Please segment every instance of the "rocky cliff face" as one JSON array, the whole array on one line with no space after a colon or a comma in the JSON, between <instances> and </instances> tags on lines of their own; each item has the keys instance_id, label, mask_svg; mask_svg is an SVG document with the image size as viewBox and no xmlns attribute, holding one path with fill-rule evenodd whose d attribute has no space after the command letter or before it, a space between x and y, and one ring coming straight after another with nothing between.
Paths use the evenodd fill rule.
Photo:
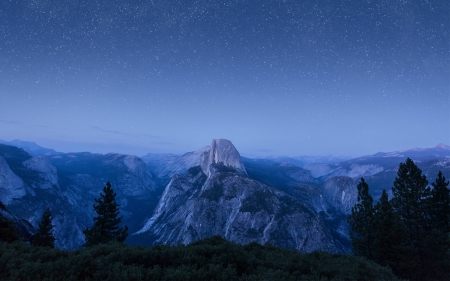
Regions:
<instances>
[{"instance_id":1,"label":"rocky cliff face","mask_svg":"<svg viewBox=\"0 0 450 281\"><path fill-rule=\"evenodd\" d=\"M24 219L36 227L40 220L46 207L51 209L57 246L61 248L72 249L80 247L84 242L83 230L93 224L93 218L96 214L93 209L94 198L98 198L106 182L110 181L117 195L116 199L120 206L123 223L128 225L131 230L138 230L139 225L146 218L139 215L141 210L152 211L154 205L150 206L148 202L154 200L156 185L144 162L139 158L135 156L116 154L98 155L87 153L75 153L55 155L48 157L32 157L25 152L14 147L1 146L0 151L0 199L12 213Z\"/></svg>"},{"instance_id":2,"label":"rocky cliff face","mask_svg":"<svg viewBox=\"0 0 450 281\"><path fill-rule=\"evenodd\" d=\"M146 222L143 228L134 234L146 237L156 237L155 243L185 244L214 235L218 235L235 242L245 244L250 242L267 243L288 248L295 248L303 251L324 250L332 252L345 252L345 247L331 235L325 220L316 213L314 209L293 197L281 191L248 177L239 155L231 142L224 140L214 140L209 151L205 153L200 166L193 167L183 176L175 175L166 188L153 215Z\"/></svg>"},{"instance_id":3,"label":"rocky cliff face","mask_svg":"<svg viewBox=\"0 0 450 281\"><path fill-rule=\"evenodd\" d=\"M213 139L212 143L209 151L205 151L202 157L200 165L203 172L210 177L211 173L210 168L212 164L216 164L221 163L225 166L234 168L237 172L241 173L246 174L245 168L243 164L240 156L238 152L234 146L229 140L221 139Z\"/></svg>"},{"instance_id":4,"label":"rocky cliff face","mask_svg":"<svg viewBox=\"0 0 450 281\"><path fill-rule=\"evenodd\" d=\"M351 208L356 204L358 195L356 186L357 184L352 178L343 176L331 178L324 182L321 187L323 199L332 207L345 215L349 215L351 212Z\"/></svg>"},{"instance_id":5,"label":"rocky cliff face","mask_svg":"<svg viewBox=\"0 0 450 281\"><path fill-rule=\"evenodd\" d=\"M158 177L162 179L169 178L176 174L184 174L189 168L200 165L201 160L204 153L210 151L210 145L202 148L195 151L186 153L182 155L166 154L148 154L142 157L143 160L146 164L148 169Z\"/></svg>"},{"instance_id":6,"label":"rocky cliff face","mask_svg":"<svg viewBox=\"0 0 450 281\"><path fill-rule=\"evenodd\" d=\"M116 193L123 221L135 235L130 235L126 242L143 244L162 243L187 243L213 235L220 235L239 244L253 241L308 251L319 249L334 252L348 252L350 248L346 218L356 200L357 195L356 184L363 175L376 202L383 189L390 190L400 162L405 160L391 153L358 158L339 163L300 167L285 163L278 163L265 159L242 159L230 141L224 140L213 140L212 145L183 155L148 155L143 162L139 157L112 153L104 155L85 153L56 154L45 157L33 157L22 149L0 144L0 199L13 214L36 226L47 206L52 210L57 247L71 249L78 248L84 241L82 230L92 225L95 214L92 207L106 182L110 181ZM448 178L450 174L450 159L446 155L448 147L442 146L435 149L415 151L421 158L413 159L432 183L440 170ZM153 177L149 171L159 171L163 180ZM162 188L158 189L157 182L169 183L162 194ZM444 153L444 157L432 156L437 152Z\"/></svg>"},{"instance_id":7,"label":"rocky cliff face","mask_svg":"<svg viewBox=\"0 0 450 281\"><path fill-rule=\"evenodd\" d=\"M29 241L32 235L36 233L37 229L32 226L27 220L23 219L12 214L7 210L3 208L0 207L0 223L5 223L5 221L7 221L11 222L16 231L20 238L26 241ZM1 238L0 241L1 243Z\"/></svg>"},{"instance_id":8,"label":"rocky cliff face","mask_svg":"<svg viewBox=\"0 0 450 281\"><path fill-rule=\"evenodd\" d=\"M58 179L57 170L47 158L43 157L35 157L23 162L23 166L28 169L34 171L38 173L41 180L35 183L35 188L48 189L52 189L50 188L59 186Z\"/></svg>"},{"instance_id":9,"label":"rocky cliff face","mask_svg":"<svg viewBox=\"0 0 450 281\"><path fill-rule=\"evenodd\" d=\"M0 155L0 201L6 205L10 204L13 199L21 198L21 197L25 196L26 192L26 188L25 184L22 179L17 176L10 168L5 159Z\"/></svg>"},{"instance_id":10,"label":"rocky cliff face","mask_svg":"<svg viewBox=\"0 0 450 281\"><path fill-rule=\"evenodd\" d=\"M241 173L246 174L245 168L241 160L239 153L230 141L223 139L213 139L211 145L212 146L206 146L195 151L186 153L180 156L172 154L148 154L142 157L149 170L158 177L162 179L168 178L169 179L176 174L181 175L186 173L190 167L200 166L205 174L210 174L209 168L211 164L218 163L222 163L227 166L232 167Z\"/></svg>"}]
</instances>

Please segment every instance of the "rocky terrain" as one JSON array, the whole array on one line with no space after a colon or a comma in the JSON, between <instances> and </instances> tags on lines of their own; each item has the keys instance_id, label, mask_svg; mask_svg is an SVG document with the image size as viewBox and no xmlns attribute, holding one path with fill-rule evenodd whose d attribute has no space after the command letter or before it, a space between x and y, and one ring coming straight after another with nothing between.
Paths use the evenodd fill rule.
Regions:
<instances>
[{"instance_id":1,"label":"rocky terrain","mask_svg":"<svg viewBox=\"0 0 450 281\"><path fill-rule=\"evenodd\" d=\"M5 204L9 212L2 215L12 216L30 232L36 227L46 207L52 210L57 247L72 249L80 247L84 241L82 230L92 225L94 214L92 206L106 182L110 181L116 193L123 221L130 228L127 243L149 245L157 243L184 244L214 235L219 235L229 240L244 244L253 241L306 251L321 250L338 253L349 252L350 248L346 218L357 199L356 186L361 177L365 178L376 202L383 189L390 191L400 162L410 156L432 183L440 170L450 179L450 147L441 144L433 148L381 153L338 162L317 163L317 158L303 157L301 165L292 164L297 160L273 157L269 159L251 159L242 157L230 141L221 139L212 141L211 145L182 155L166 154L149 154L140 158L132 155L79 153L58 153L29 142L13 141L18 146L0 145L0 201Z\"/></svg>"},{"instance_id":2,"label":"rocky terrain","mask_svg":"<svg viewBox=\"0 0 450 281\"><path fill-rule=\"evenodd\" d=\"M84 242L83 230L93 224L93 218L95 214L93 210L94 198L99 197L100 193L106 182L110 181L117 194L117 199L125 222L132 228L137 229L139 224L145 217L140 217L140 210L146 210L151 211L156 203L155 191L157 187L152 176L147 170L145 163L139 158L134 156L115 154L98 155L89 153L74 153L55 155L48 157L33 157L23 150L12 146L0 145L0 201L4 203L10 212L36 226L41 218L45 208L50 207L52 214L57 247L71 249L80 247Z\"/></svg>"},{"instance_id":3,"label":"rocky terrain","mask_svg":"<svg viewBox=\"0 0 450 281\"><path fill-rule=\"evenodd\" d=\"M287 248L293 248L303 251L323 250L331 252L346 252L348 248L332 235L332 231L324 217L319 215L312 206L293 196L249 177L239 154L230 141L224 140L213 140L209 151L205 151L198 165L191 168L183 175L175 175L167 186L153 215L147 221L143 228L134 234L154 239L153 243L187 244L191 242L215 235L219 235L231 241L244 244L254 241L263 244L268 243ZM294 179L304 179L303 174L295 170L289 175ZM287 168L294 168L289 165L281 165ZM305 179L312 180L311 176Z\"/></svg>"}]
</instances>

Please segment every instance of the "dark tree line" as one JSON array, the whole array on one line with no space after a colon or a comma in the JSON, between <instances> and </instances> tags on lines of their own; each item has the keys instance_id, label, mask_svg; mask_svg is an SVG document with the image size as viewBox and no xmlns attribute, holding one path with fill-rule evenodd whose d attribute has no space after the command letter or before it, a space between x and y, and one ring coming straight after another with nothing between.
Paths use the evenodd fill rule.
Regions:
<instances>
[{"instance_id":1,"label":"dark tree line","mask_svg":"<svg viewBox=\"0 0 450 281\"><path fill-rule=\"evenodd\" d=\"M448 187L449 183L440 171L436 180L430 189L426 177L409 157L405 162L400 164L392 190L393 197L390 201L386 190L383 191L380 201L374 205L368 186L363 177L357 187L358 191L357 203L352 209L352 213L348 218L351 230L352 249L355 255L364 256L382 265L389 266L398 276L412 280L448 280L450 265L450 191Z\"/></svg>"},{"instance_id":2,"label":"dark tree line","mask_svg":"<svg viewBox=\"0 0 450 281\"><path fill-rule=\"evenodd\" d=\"M129 246L122 243L106 243L71 251L38 247L31 247L23 243L0 243L0 280L162 280L228 281L234 280L257 281L261 280L306 281L310 280L331 281L354 280L385 280L394 281L398 280L391 270L365 258L348 255L335 255L320 251L307 254L298 251L251 243L247 245L240 245L216 236L185 245L172 246L168 245L157 245L153 247Z\"/></svg>"}]
</instances>

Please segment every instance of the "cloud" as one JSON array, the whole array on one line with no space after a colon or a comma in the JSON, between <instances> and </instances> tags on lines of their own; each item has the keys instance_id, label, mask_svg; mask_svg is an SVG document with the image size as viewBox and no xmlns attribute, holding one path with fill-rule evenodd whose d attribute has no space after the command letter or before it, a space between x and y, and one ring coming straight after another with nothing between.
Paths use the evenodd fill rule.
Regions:
<instances>
[{"instance_id":1,"label":"cloud","mask_svg":"<svg viewBox=\"0 0 450 281\"><path fill-rule=\"evenodd\" d=\"M274 151L273 149L253 149L250 151L259 152L266 153L270 153Z\"/></svg>"},{"instance_id":2,"label":"cloud","mask_svg":"<svg viewBox=\"0 0 450 281\"><path fill-rule=\"evenodd\" d=\"M141 136L143 136L151 138L155 138L162 139L160 138L162 137L153 135L145 134L141 134Z\"/></svg>"},{"instance_id":3,"label":"cloud","mask_svg":"<svg viewBox=\"0 0 450 281\"><path fill-rule=\"evenodd\" d=\"M100 127L95 126L91 126L89 127L103 133L107 133L119 135L128 136L139 138L140 137L144 137L158 139L162 139L162 137L153 135L145 134L139 134L127 133L118 131L110 130L106 130ZM163 143L162 141L161 143ZM169 144L168 142L167 144Z\"/></svg>"},{"instance_id":4,"label":"cloud","mask_svg":"<svg viewBox=\"0 0 450 281\"><path fill-rule=\"evenodd\" d=\"M0 120L1 123L10 124L22 124L22 122L16 121L4 120Z\"/></svg>"}]
</instances>

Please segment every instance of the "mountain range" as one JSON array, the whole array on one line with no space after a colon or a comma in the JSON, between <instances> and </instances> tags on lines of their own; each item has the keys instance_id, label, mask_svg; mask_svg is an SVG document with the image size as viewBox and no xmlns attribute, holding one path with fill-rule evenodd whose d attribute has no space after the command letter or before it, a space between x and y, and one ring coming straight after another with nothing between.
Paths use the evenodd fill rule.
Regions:
<instances>
[{"instance_id":1,"label":"mountain range","mask_svg":"<svg viewBox=\"0 0 450 281\"><path fill-rule=\"evenodd\" d=\"M126 242L132 244L150 245L163 243L184 244L215 235L219 235L231 241L244 244L254 241L308 252L320 250L336 253L350 253L350 243L346 218L357 199L357 184L362 176L369 184L371 193L377 201L383 189L390 190L400 163L411 157L432 183L440 170L448 178L450 174L450 147L442 144L433 148L381 153L337 162L331 161L302 161L297 165L286 157L263 159L253 159L242 157L230 141L216 138L210 145L182 155L168 154L148 154L142 157L120 154L60 153L29 142L15 141L0 145L0 201L6 205L8 212L1 215L13 217L32 233L32 226L36 227L46 207L51 208L57 247L71 249L79 248L84 242L83 229L92 225L95 214L93 210L94 198L98 197L105 183L109 181L116 192L124 225L128 225L130 234Z\"/></svg>"}]
</instances>

